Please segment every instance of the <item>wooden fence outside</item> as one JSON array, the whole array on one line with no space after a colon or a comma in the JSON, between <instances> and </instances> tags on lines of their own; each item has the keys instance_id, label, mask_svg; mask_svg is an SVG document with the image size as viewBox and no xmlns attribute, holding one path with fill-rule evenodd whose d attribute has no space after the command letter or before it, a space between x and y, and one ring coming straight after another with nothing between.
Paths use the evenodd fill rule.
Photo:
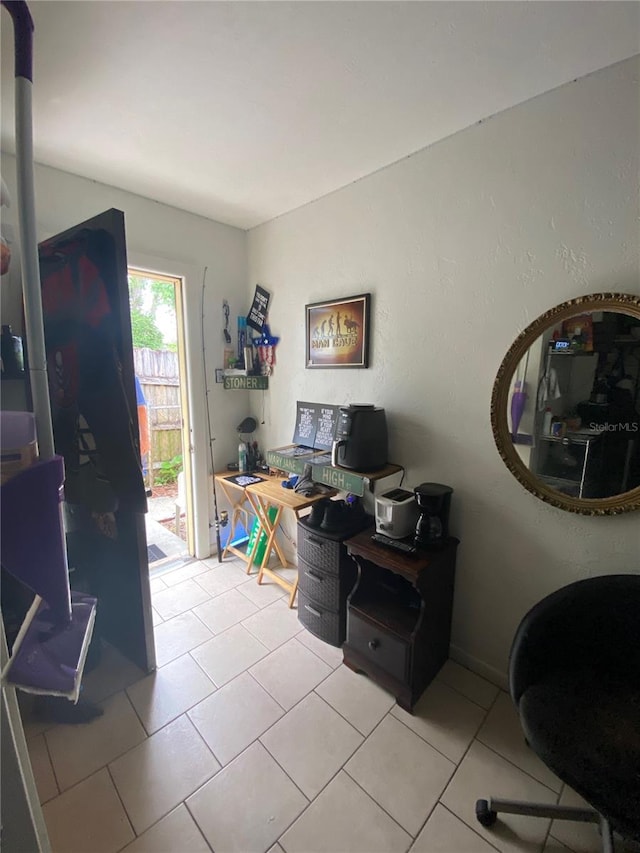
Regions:
<instances>
[{"instance_id":1,"label":"wooden fence outside","mask_svg":"<svg viewBox=\"0 0 640 853\"><path fill-rule=\"evenodd\" d=\"M149 470L149 485L153 486L158 470L162 463L182 454L182 418L180 400L180 389L178 359L177 353L170 351L158 351L145 348L134 348L134 367L147 404L150 435Z\"/></svg>"}]
</instances>

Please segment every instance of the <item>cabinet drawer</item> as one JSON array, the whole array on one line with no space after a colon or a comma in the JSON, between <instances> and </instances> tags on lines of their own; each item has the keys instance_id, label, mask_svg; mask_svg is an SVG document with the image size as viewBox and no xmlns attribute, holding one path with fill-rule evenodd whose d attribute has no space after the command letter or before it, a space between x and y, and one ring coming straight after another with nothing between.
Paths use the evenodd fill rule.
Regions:
<instances>
[{"instance_id":1,"label":"cabinet drawer","mask_svg":"<svg viewBox=\"0 0 640 853\"><path fill-rule=\"evenodd\" d=\"M361 617L353 608L349 608L347 620L347 644L384 670L390 675L400 681L405 681L407 676L409 656L409 648L408 644Z\"/></svg>"},{"instance_id":2,"label":"cabinet drawer","mask_svg":"<svg viewBox=\"0 0 640 853\"><path fill-rule=\"evenodd\" d=\"M341 542L322 537L320 533L313 533L299 524L298 529L298 556L309 565L327 572L337 574L340 567L341 558L350 559L346 557L346 552Z\"/></svg>"},{"instance_id":3,"label":"cabinet drawer","mask_svg":"<svg viewBox=\"0 0 640 853\"><path fill-rule=\"evenodd\" d=\"M309 599L299 587L298 592L298 618L301 624L313 634L328 643L340 647L344 641L345 626L343 613L341 618L338 612L324 608Z\"/></svg>"},{"instance_id":4,"label":"cabinet drawer","mask_svg":"<svg viewBox=\"0 0 640 853\"><path fill-rule=\"evenodd\" d=\"M298 563L299 590L316 603L336 611L340 608L341 601L340 590L340 579L337 574L327 573L311 566L299 556Z\"/></svg>"}]
</instances>

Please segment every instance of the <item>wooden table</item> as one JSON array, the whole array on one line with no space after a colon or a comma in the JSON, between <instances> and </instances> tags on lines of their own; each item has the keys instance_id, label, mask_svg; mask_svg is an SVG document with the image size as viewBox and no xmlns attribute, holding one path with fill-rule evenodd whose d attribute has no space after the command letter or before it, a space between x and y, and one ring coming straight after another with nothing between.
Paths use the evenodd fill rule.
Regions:
<instances>
[{"instance_id":1,"label":"wooden table","mask_svg":"<svg viewBox=\"0 0 640 853\"><path fill-rule=\"evenodd\" d=\"M242 520L245 530L250 534L250 519L254 514L254 509L246 493L246 487L234 482L234 478L244 476L238 473L227 472L215 475L216 484L220 486L223 493L231 505L230 530L226 545L222 553L223 560L229 552L247 563L247 575L251 572L255 550L255 545L250 554L232 544L238 522ZM255 475L265 478L269 475L257 474ZM256 537L256 546L258 541Z\"/></svg>"},{"instance_id":2,"label":"wooden table","mask_svg":"<svg viewBox=\"0 0 640 853\"><path fill-rule=\"evenodd\" d=\"M293 512L298 520L301 510L308 508L318 501L336 494L335 490L317 494L307 497L292 490L283 488L281 478L270 477L261 482L246 487L246 495L253 508L262 530L267 536L267 543L258 573L258 581L260 585L265 574L290 593L289 600L289 607L293 607L298 585L297 574L294 582L290 582L275 572L275 567L269 568L267 564L274 549L280 562L279 568L286 568L289 564L277 541L277 534L283 511L287 509ZM276 513L272 521L268 511L270 507L276 507Z\"/></svg>"}]
</instances>

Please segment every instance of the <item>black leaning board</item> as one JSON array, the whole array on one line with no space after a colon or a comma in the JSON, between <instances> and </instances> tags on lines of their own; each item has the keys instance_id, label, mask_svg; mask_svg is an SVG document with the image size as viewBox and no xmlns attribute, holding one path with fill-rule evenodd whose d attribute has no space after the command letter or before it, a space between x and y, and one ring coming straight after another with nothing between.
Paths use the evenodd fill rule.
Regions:
<instances>
[{"instance_id":1,"label":"black leaning board","mask_svg":"<svg viewBox=\"0 0 640 853\"><path fill-rule=\"evenodd\" d=\"M301 402L298 400L296 410L296 421L293 440L294 444L300 445L313 449L317 427L317 414L318 408L317 404Z\"/></svg>"},{"instance_id":2,"label":"black leaning board","mask_svg":"<svg viewBox=\"0 0 640 853\"><path fill-rule=\"evenodd\" d=\"M314 448L321 450L327 450L331 449L335 438L339 414L339 407L330 405L320 404L317 406L318 414L317 427Z\"/></svg>"},{"instance_id":3,"label":"black leaning board","mask_svg":"<svg viewBox=\"0 0 640 853\"><path fill-rule=\"evenodd\" d=\"M296 411L296 422L293 439L293 443L299 445L320 450L326 450L331 449L335 436L339 412L339 407L325 404L311 403L298 401Z\"/></svg>"}]
</instances>

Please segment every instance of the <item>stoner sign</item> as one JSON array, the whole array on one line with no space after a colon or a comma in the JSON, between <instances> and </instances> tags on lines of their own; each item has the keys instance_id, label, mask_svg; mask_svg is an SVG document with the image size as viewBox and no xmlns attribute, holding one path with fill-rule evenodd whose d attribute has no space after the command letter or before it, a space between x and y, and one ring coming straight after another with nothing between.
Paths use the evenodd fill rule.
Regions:
<instances>
[{"instance_id":1,"label":"stoner sign","mask_svg":"<svg viewBox=\"0 0 640 853\"><path fill-rule=\"evenodd\" d=\"M358 367L363 368L368 366L369 313L370 294L306 305L306 367Z\"/></svg>"}]
</instances>

